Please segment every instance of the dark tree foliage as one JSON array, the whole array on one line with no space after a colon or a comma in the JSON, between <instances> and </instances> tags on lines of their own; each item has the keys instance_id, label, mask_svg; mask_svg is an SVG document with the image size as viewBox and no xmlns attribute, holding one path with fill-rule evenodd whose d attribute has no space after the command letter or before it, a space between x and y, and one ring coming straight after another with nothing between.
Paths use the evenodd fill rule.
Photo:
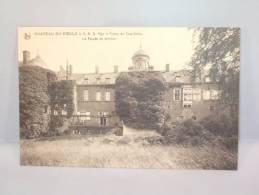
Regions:
<instances>
[{"instance_id":1,"label":"dark tree foliage","mask_svg":"<svg viewBox=\"0 0 259 195\"><path fill-rule=\"evenodd\" d=\"M20 107L20 121L21 137L33 138L39 136L43 133L47 132L49 128L50 117L49 116L48 109L50 105L50 99L48 91L48 88L51 82L53 82L56 78L55 73L49 70L40 67L34 66L20 66L19 69L19 85Z\"/></svg>"},{"instance_id":2,"label":"dark tree foliage","mask_svg":"<svg viewBox=\"0 0 259 195\"><path fill-rule=\"evenodd\" d=\"M119 116L124 122L127 125L136 128L143 128L160 130L164 124L166 119L166 113L162 105L164 91L167 89L167 84L164 79L160 72L126 72L120 74L117 79L115 84L116 90L116 110Z\"/></svg>"},{"instance_id":3,"label":"dark tree foliage","mask_svg":"<svg viewBox=\"0 0 259 195\"><path fill-rule=\"evenodd\" d=\"M51 130L56 130L56 128L61 127L63 124L65 119L68 119L72 117L74 110L74 100L73 102L74 96L74 85L75 85L74 81L68 80L63 80L61 81L57 81L52 83L49 87L50 100L51 108ZM54 111L55 112L57 113L55 115Z\"/></svg>"},{"instance_id":4,"label":"dark tree foliage","mask_svg":"<svg viewBox=\"0 0 259 195\"><path fill-rule=\"evenodd\" d=\"M240 54L240 28L199 28L195 30L194 37L195 37L194 42L197 41L194 54L192 60L190 64L193 69L193 78L201 78L201 73L203 69L206 65L210 65L209 73L212 80L219 82L222 90L223 91L222 96L223 103L237 105L239 100L239 88Z\"/></svg>"}]
</instances>

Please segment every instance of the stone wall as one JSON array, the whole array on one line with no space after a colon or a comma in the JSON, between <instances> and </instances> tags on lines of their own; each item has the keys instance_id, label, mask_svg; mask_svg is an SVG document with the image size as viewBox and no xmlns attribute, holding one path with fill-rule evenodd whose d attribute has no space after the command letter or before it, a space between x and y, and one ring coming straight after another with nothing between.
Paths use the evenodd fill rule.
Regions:
<instances>
[{"instance_id":1,"label":"stone wall","mask_svg":"<svg viewBox=\"0 0 259 195\"><path fill-rule=\"evenodd\" d=\"M215 90L219 90L219 86L217 84L209 83L194 83L188 85L193 89L200 89L201 94L200 95L200 100L195 100L195 99L191 101L191 107L184 107L183 100L183 89L184 85L183 84L179 84L171 85L169 89L165 94L164 100L164 105L166 109L170 116L172 122L175 122L192 118L196 120L200 120L212 114L214 114L219 111L220 104L219 99L203 99L203 92L206 91ZM180 89L180 100L176 101L174 97L175 95L175 89Z\"/></svg>"},{"instance_id":2,"label":"stone wall","mask_svg":"<svg viewBox=\"0 0 259 195\"><path fill-rule=\"evenodd\" d=\"M117 115L115 111L115 98L114 85L77 85L77 115L83 115L82 117L86 124L90 126L100 126L100 117L106 115L106 120L107 118L106 125L108 127L112 127L117 125L118 119ZM105 94L107 91L110 92L110 100L108 101L105 100ZM88 100L84 100L84 90L88 90ZM101 96L100 97L100 101L96 101L96 92L100 92Z\"/></svg>"}]
</instances>

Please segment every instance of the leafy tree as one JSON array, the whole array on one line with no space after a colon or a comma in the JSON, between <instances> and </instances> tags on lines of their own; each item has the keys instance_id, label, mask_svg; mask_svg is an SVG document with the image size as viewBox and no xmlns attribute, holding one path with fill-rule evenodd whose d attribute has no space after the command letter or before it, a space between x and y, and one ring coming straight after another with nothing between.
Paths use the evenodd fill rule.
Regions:
<instances>
[{"instance_id":1,"label":"leafy tree","mask_svg":"<svg viewBox=\"0 0 259 195\"><path fill-rule=\"evenodd\" d=\"M195 52L193 56L190 64L193 69L193 79L201 79L202 75L202 72L206 66L210 67L209 70L209 75L213 82L218 81L223 92L222 95L224 103L229 104L237 105L239 100L239 88L240 54L240 28L197 28L194 33Z\"/></svg>"},{"instance_id":2,"label":"leafy tree","mask_svg":"<svg viewBox=\"0 0 259 195\"><path fill-rule=\"evenodd\" d=\"M19 85L20 107L20 121L21 137L31 138L39 136L43 133L45 133L49 130L50 116L48 110L50 106L50 99L48 91L48 88L51 82L53 82L56 78L55 73L49 70L40 67L34 66L20 66L19 69Z\"/></svg>"},{"instance_id":3,"label":"leafy tree","mask_svg":"<svg viewBox=\"0 0 259 195\"><path fill-rule=\"evenodd\" d=\"M50 95L51 113L51 127L49 127L53 130L56 130L57 128L62 126L64 123L65 119L68 119L72 117L74 110L74 85L75 85L74 81L70 80L62 80L60 81L52 82L48 90Z\"/></svg>"},{"instance_id":4,"label":"leafy tree","mask_svg":"<svg viewBox=\"0 0 259 195\"><path fill-rule=\"evenodd\" d=\"M163 78L162 73L158 72L126 72L120 74L116 81L115 88L116 86L116 109L119 116L124 122L127 125L136 128L142 128L155 129L159 130L163 125L165 121L166 117L166 113L162 105L163 98L163 94L167 88L167 84Z\"/></svg>"}]
</instances>

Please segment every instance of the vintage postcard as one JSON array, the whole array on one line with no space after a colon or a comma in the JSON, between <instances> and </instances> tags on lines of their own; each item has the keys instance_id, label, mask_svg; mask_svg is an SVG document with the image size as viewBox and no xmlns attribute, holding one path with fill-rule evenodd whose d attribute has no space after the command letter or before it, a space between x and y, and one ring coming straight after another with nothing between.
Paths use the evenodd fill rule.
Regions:
<instances>
[{"instance_id":1,"label":"vintage postcard","mask_svg":"<svg viewBox=\"0 0 259 195\"><path fill-rule=\"evenodd\" d=\"M18 27L19 92L20 104L20 153L21 165L42 166L63 166L109 168L148 168L171 169L211 169L236 170L238 157L239 91L240 57L240 28L204 28L103 27Z\"/></svg>"}]
</instances>

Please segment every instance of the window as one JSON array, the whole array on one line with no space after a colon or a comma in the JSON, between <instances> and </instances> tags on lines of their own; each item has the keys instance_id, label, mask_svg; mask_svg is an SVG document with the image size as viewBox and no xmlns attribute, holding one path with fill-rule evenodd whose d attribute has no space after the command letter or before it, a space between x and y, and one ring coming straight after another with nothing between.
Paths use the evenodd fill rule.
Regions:
<instances>
[{"instance_id":1,"label":"window","mask_svg":"<svg viewBox=\"0 0 259 195\"><path fill-rule=\"evenodd\" d=\"M80 114L80 121L85 122L88 120L91 120L90 113L91 112L82 112L78 113Z\"/></svg>"},{"instance_id":2,"label":"window","mask_svg":"<svg viewBox=\"0 0 259 195\"><path fill-rule=\"evenodd\" d=\"M183 107L186 108L191 108L193 106L190 104L184 104Z\"/></svg>"},{"instance_id":3,"label":"window","mask_svg":"<svg viewBox=\"0 0 259 195\"><path fill-rule=\"evenodd\" d=\"M84 101L88 101L89 99L89 97L88 90L84 90L83 93L83 99Z\"/></svg>"},{"instance_id":4,"label":"window","mask_svg":"<svg viewBox=\"0 0 259 195\"><path fill-rule=\"evenodd\" d=\"M99 92L96 92L96 101L101 101L101 92L97 91Z\"/></svg>"},{"instance_id":5,"label":"window","mask_svg":"<svg viewBox=\"0 0 259 195\"><path fill-rule=\"evenodd\" d=\"M180 101L180 89L175 89L174 92L174 100L176 101Z\"/></svg>"},{"instance_id":6,"label":"window","mask_svg":"<svg viewBox=\"0 0 259 195\"><path fill-rule=\"evenodd\" d=\"M181 76L176 76L175 78L176 82L182 82Z\"/></svg>"},{"instance_id":7,"label":"window","mask_svg":"<svg viewBox=\"0 0 259 195\"><path fill-rule=\"evenodd\" d=\"M54 110L54 115L57 116L58 114L57 110Z\"/></svg>"},{"instance_id":8,"label":"window","mask_svg":"<svg viewBox=\"0 0 259 195\"><path fill-rule=\"evenodd\" d=\"M98 115L101 116L105 116L109 115L109 112L98 112Z\"/></svg>"},{"instance_id":9,"label":"window","mask_svg":"<svg viewBox=\"0 0 259 195\"><path fill-rule=\"evenodd\" d=\"M196 101L200 101L201 99L201 89L197 88L194 88L193 91L193 100Z\"/></svg>"},{"instance_id":10,"label":"window","mask_svg":"<svg viewBox=\"0 0 259 195\"><path fill-rule=\"evenodd\" d=\"M210 90L203 90L203 100L210 100Z\"/></svg>"},{"instance_id":11,"label":"window","mask_svg":"<svg viewBox=\"0 0 259 195\"><path fill-rule=\"evenodd\" d=\"M190 108L192 104L192 90L191 86L187 86L183 88L183 107L186 108Z\"/></svg>"},{"instance_id":12,"label":"window","mask_svg":"<svg viewBox=\"0 0 259 195\"><path fill-rule=\"evenodd\" d=\"M108 118L107 117L109 113L107 112L98 112L98 114L100 117L100 125L102 126L106 126L108 122Z\"/></svg>"},{"instance_id":13,"label":"window","mask_svg":"<svg viewBox=\"0 0 259 195\"><path fill-rule=\"evenodd\" d=\"M210 93L210 98L213 100L218 100L220 95L220 91L218 90L211 90Z\"/></svg>"},{"instance_id":14,"label":"window","mask_svg":"<svg viewBox=\"0 0 259 195\"><path fill-rule=\"evenodd\" d=\"M107 120L109 120L105 117L100 117L100 125L102 126L106 126L107 124Z\"/></svg>"},{"instance_id":15,"label":"window","mask_svg":"<svg viewBox=\"0 0 259 195\"><path fill-rule=\"evenodd\" d=\"M65 116L66 114L67 116L67 111L66 110L62 110L61 114Z\"/></svg>"},{"instance_id":16,"label":"window","mask_svg":"<svg viewBox=\"0 0 259 195\"><path fill-rule=\"evenodd\" d=\"M110 92L108 91L106 91L105 95L105 99L106 101L110 101Z\"/></svg>"},{"instance_id":17,"label":"window","mask_svg":"<svg viewBox=\"0 0 259 195\"><path fill-rule=\"evenodd\" d=\"M91 120L90 114L92 113L88 112L85 112L86 118L84 119L89 120Z\"/></svg>"},{"instance_id":18,"label":"window","mask_svg":"<svg viewBox=\"0 0 259 195\"><path fill-rule=\"evenodd\" d=\"M184 87L183 90L183 100L186 101L192 101L192 88L190 87Z\"/></svg>"},{"instance_id":19,"label":"window","mask_svg":"<svg viewBox=\"0 0 259 195\"><path fill-rule=\"evenodd\" d=\"M89 79L88 78L84 78L84 84L88 84L89 83Z\"/></svg>"},{"instance_id":20,"label":"window","mask_svg":"<svg viewBox=\"0 0 259 195\"><path fill-rule=\"evenodd\" d=\"M100 84L101 79L99 78L100 77L96 78L96 83L99 84Z\"/></svg>"},{"instance_id":21,"label":"window","mask_svg":"<svg viewBox=\"0 0 259 195\"><path fill-rule=\"evenodd\" d=\"M110 84L111 83L111 79L110 78L106 78L105 81L106 84Z\"/></svg>"}]
</instances>

